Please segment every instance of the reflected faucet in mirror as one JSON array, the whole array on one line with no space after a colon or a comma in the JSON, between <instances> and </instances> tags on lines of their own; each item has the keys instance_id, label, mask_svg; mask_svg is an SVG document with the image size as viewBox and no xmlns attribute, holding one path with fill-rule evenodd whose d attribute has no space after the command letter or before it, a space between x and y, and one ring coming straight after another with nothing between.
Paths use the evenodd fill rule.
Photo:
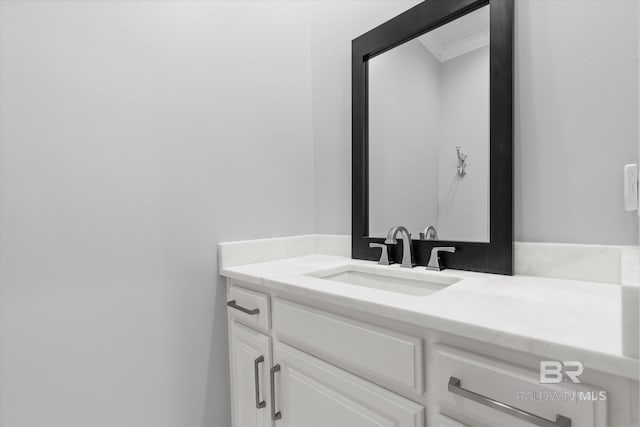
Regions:
<instances>
[{"instance_id":1,"label":"reflected faucet in mirror","mask_svg":"<svg viewBox=\"0 0 640 427\"><path fill-rule=\"evenodd\" d=\"M411 235L405 227L401 226L395 226L390 229L384 242L386 244L397 244L397 235L400 234L402 239L403 245L403 253L402 258L401 267L413 268L414 266L412 261L411 246L412 244L411 239Z\"/></svg>"},{"instance_id":2,"label":"reflected faucet in mirror","mask_svg":"<svg viewBox=\"0 0 640 427\"><path fill-rule=\"evenodd\" d=\"M429 225L422 230L419 235L421 240L438 240L438 234L436 229L433 225Z\"/></svg>"}]
</instances>

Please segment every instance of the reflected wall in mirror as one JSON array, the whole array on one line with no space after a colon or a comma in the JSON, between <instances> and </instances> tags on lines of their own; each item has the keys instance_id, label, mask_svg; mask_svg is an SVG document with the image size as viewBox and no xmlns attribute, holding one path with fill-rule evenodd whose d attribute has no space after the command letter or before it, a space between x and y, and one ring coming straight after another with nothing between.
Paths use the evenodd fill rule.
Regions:
<instances>
[{"instance_id":1,"label":"reflected wall in mirror","mask_svg":"<svg viewBox=\"0 0 640 427\"><path fill-rule=\"evenodd\" d=\"M436 227L438 240L478 242L489 242L489 162L490 58L489 54L490 6L487 5L372 58L368 61L369 187L369 236L384 236L393 225L404 224L416 239L422 229L430 225Z\"/></svg>"}]
</instances>

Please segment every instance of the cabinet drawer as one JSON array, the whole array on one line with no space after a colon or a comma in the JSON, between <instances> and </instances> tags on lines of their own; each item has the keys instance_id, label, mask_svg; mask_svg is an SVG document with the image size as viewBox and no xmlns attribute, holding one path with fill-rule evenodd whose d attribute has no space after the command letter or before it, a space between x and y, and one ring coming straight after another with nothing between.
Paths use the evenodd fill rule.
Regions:
<instances>
[{"instance_id":1,"label":"cabinet drawer","mask_svg":"<svg viewBox=\"0 0 640 427\"><path fill-rule=\"evenodd\" d=\"M382 380L420 394L423 392L423 352L421 339L346 318L286 301L273 299L274 332L279 340L293 345L330 362L365 377Z\"/></svg>"},{"instance_id":2,"label":"cabinet drawer","mask_svg":"<svg viewBox=\"0 0 640 427\"><path fill-rule=\"evenodd\" d=\"M532 421L544 419L555 423L558 415L571 419L571 427L606 427L606 400L601 400L600 390L586 385L563 382L559 384L541 384L538 372L472 353L445 346L436 346L438 379L437 396L439 403L469 417L473 417L495 427L512 427L541 425ZM526 421L515 415L515 409L525 411L534 417ZM501 411L492 406L488 399L509 406Z\"/></svg>"},{"instance_id":3,"label":"cabinet drawer","mask_svg":"<svg viewBox=\"0 0 640 427\"><path fill-rule=\"evenodd\" d=\"M270 330L270 320L269 297L268 295L238 286L236 282L232 281L228 289L227 300L228 311L232 320L266 331Z\"/></svg>"}]
</instances>

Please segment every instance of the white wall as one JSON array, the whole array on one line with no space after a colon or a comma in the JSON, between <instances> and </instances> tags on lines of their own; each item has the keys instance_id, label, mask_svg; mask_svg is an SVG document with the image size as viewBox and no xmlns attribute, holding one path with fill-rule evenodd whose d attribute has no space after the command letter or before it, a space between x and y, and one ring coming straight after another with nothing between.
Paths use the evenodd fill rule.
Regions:
<instances>
[{"instance_id":1,"label":"white wall","mask_svg":"<svg viewBox=\"0 0 640 427\"><path fill-rule=\"evenodd\" d=\"M638 244L638 218L622 209L622 166L638 157L638 64L635 59L638 52L638 2L623 0L516 0L515 161L515 236L517 240L613 244ZM312 6L312 51L314 136L315 148L317 224L319 232L350 234L351 143L350 124L350 58L346 39L351 39L418 2L397 3L398 8L385 10L376 2L348 2L346 7ZM366 25L364 7L380 12L382 16Z\"/></svg>"},{"instance_id":2,"label":"white wall","mask_svg":"<svg viewBox=\"0 0 640 427\"><path fill-rule=\"evenodd\" d=\"M308 233L315 230L308 6L303 2L218 2L4 1L0 3L1 264L0 269L0 424L4 427L229 427L226 317L223 282L217 273L216 246L217 241Z\"/></svg>"},{"instance_id":3,"label":"white wall","mask_svg":"<svg viewBox=\"0 0 640 427\"><path fill-rule=\"evenodd\" d=\"M403 224L417 238L420 230L427 225L438 225L438 149L440 125L440 63L419 40L415 39L369 60L369 230L371 236L384 236L392 226Z\"/></svg>"}]
</instances>

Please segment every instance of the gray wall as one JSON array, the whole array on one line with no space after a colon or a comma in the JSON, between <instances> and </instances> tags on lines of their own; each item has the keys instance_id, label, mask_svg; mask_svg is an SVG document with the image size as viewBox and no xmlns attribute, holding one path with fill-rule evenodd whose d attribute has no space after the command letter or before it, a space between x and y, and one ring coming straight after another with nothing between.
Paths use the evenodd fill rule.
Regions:
<instances>
[{"instance_id":1,"label":"gray wall","mask_svg":"<svg viewBox=\"0 0 640 427\"><path fill-rule=\"evenodd\" d=\"M315 190L317 217L317 230L322 233L351 234L351 40L420 2L419 0L410 1L396 0L382 1L340 0L310 1L311 23L313 129L314 147Z\"/></svg>"},{"instance_id":2,"label":"gray wall","mask_svg":"<svg viewBox=\"0 0 640 427\"><path fill-rule=\"evenodd\" d=\"M393 225L403 224L417 238L420 230L428 224L438 225L438 148L440 125L440 63L424 46L421 42L415 39L373 58L369 64L369 226L371 236L384 236Z\"/></svg>"},{"instance_id":3,"label":"gray wall","mask_svg":"<svg viewBox=\"0 0 640 427\"><path fill-rule=\"evenodd\" d=\"M516 235L519 240L620 244L638 244L637 215L623 210L622 166L638 159L638 2L623 0L593 1L521 0L517 2L516 121Z\"/></svg>"},{"instance_id":4,"label":"gray wall","mask_svg":"<svg viewBox=\"0 0 640 427\"><path fill-rule=\"evenodd\" d=\"M155 2L1 1L0 6L0 138L1 142L0 303L0 424L4 427L229 427L229 411L225 295L216 262L218 241L309 233L315 230L308 8L303 2Z\"/></svg>"},{"instance_id":5,"label":"gray wall","mask_svg":"<svg viewBox=\"0 0 640 427\"><path fill-rule=\"evenodd\" d=\"M484 47L440 63L419 40L415 39L371 59L369 67L369 235L383 237L392 226L402 224L417 238L419 230L428 225L435 225L442 240L487 241L489 237L488 217L489 149L489 47ZM458 177L456 148L458 144L468 156L468 176Z\"/></svg>"},{"instance_id":6,"label":"gray wall","mask_svg":"<svg viewBox=\"0 0 640 427\"><path fill-rule=\"evenodd\" d=\"M452 59L441 64L441 90L442 108L440 137L438 143L439 186L438 215L438 232L441 239L465 241L489 241L489 84L490 80L489 47L485 46ZM460 178L457 174L457 157L456 148L459 144L467 157L467 175Z\"/></svg>"},{"instance_id":7,"label":"gray wall","mask_svg":"<svg viewBox=\"0 0 640 427\"><path fill-rule=\"evenodd\" d=\"M516 0L516 41L515 228L517 240L612 244L638 244L638 219L636 214L623 211L622 166L638 159L638 2L623 0ZM317 223L319 232L350 234L350 105L350 82L346 77L349 68L348 43L342 39L361 33L358 23L345 22L344 14L351 14L356 11L346 8L335 11L335 26L312 14L313 116L315 150ZM334 54L316 58L316 52L334 48Z\"/></svg>"}]
</instances>

